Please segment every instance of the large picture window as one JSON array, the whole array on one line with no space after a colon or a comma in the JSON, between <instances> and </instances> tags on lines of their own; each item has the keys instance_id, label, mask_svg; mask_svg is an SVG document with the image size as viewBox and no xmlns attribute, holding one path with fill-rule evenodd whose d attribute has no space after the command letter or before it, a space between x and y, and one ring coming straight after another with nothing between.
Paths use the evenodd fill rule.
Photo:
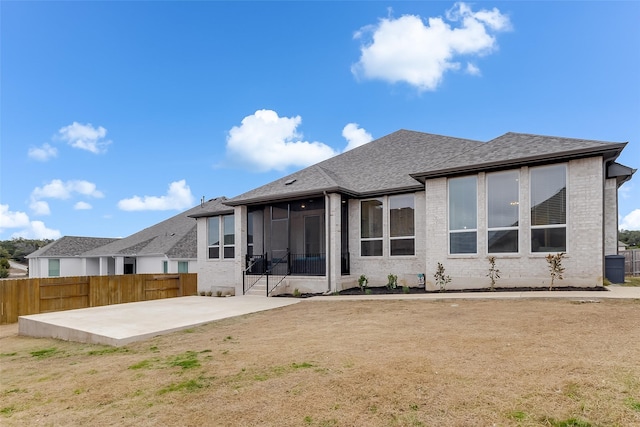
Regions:
<instances>
[{"instance_id":1,"label":"large picture window","mask_svg":"<svg viewBox=\"0 0 640 427\"><path fill-rule=\"evenodd\" d=\"M549 166L532 168L530 177L531 187L531 251L547 253L552 252L566 252L566 180L567 170L565 164Z\"/></svg>"},{"instance_id":2,"label":"large picture window","mask_svg":"<svg viewBox=\"0 0 640 427\"><path fill-rule=\"evenodd\" d=\"M488 249L488 253L518 253L519 201L519 171L508 171L489 174L487 176L487 211L488 229L487 233Z\"/></svg>"},{"instance_id":3,"label":"large picture window","mask_svg":"<svg viewBox=\"0 0 640 427\"><path fill-rule=\"evenodd\" d=\"M449 210L449 250L451 254L475 254L477 251L477 177L475 176L448 179L448 186Z\"/></svg>"},{"instance_id":4,"label":"large picture window","mask_svg":"<svg viewBox=\"0 0 640 427\"><path fill-rule=\"evenodd\" d=\"M390 232L389 236L390 242L390 256L415 255L415 215L414 217L415 202L413 193L406 195L389 196L389 224Z\"/></svg>"},{"instance_id":5,"label":"large picture window","mask_svg":"<svg viewBox=\"0 0 640 427\"><path fill-rule=\"evenodd\" d=\"M372 200L365 200L361 202L361 256L382 256L383 252L383 203L381 199L374 199Z\"/></svg>"}]
</instances>

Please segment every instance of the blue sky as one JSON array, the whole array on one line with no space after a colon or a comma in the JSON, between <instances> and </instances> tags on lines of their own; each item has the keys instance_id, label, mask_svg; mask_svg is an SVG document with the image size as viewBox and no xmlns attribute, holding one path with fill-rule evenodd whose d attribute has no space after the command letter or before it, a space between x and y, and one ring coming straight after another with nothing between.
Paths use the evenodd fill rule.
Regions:
<instances>
[{"instance_id":1,"label":"blue sky","mask_svg":"<svg viewBox=\"0 0 640 427\"><path fill-rule=\"evenodd\" d=\"M64 235L124 237L198 204L202 197L235 196L313 163L401 128L486 141L510 131L629 143L618 162L640 169L640 3L636 2L275 2L67 2L0 2L0 7L0 241L14 237L57 238ZM620 189L619 213L621 227L640 230L640 174Z\"/></svg>"}]
</instances>

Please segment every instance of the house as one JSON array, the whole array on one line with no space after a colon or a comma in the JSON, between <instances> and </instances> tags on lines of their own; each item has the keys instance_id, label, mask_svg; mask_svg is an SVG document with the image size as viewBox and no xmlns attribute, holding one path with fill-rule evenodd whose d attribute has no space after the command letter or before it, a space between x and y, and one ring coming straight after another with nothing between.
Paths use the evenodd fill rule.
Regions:
<instances>
[{"instance_id":1,"label":"house","mask_svg":"<svg viewBox=\"0 0 640 427\"><path fill-rule=\"evenodd\" d=\"M27 256L29 260L29 273L31 277L82 276L156 273L179 273L196 272L197 254L196 233L196 221L188 216L201 206L197 206L127 237L118 239L65 236Z\"/></svg>"},{"instance_id":2,"label":"house","mask_svg":"<svg viewBox=\"0 0 640 427\"><path fill-rule=\"evenodd\" d=\"M63 236L26 256L29 264L29 277L33 278L42 277L81 276L86 275L86 261L82 254L86 252L100 247L118 240L114 238L104 238L69 236Z\"/></svg>"},{"instance_id":3,"label":"house","mask_svg":"<svg viewBox=\"0 0 640 427\"><path fill-rule=\"evenodd\" d=\"M501 276L496 286L521 287L549 287L550 277L545 255L564 253L565 276L561 286L594 287L602 285L606 255L617 254L617 190L636 170L614 162L627 144L516 133L508 133L486 142L401 130L230 199L218 200L191 215L197 220L199 291L234 288L236 295L246 293L269 295L295 292L334 292L356 286L359 275L366 275L370 286L385 286L388 274L398 275L398 285L437 289L433 276L440 262L451 279L448 289L488 288L489 256L494 257Z\"/></svg>"}]
</instances>

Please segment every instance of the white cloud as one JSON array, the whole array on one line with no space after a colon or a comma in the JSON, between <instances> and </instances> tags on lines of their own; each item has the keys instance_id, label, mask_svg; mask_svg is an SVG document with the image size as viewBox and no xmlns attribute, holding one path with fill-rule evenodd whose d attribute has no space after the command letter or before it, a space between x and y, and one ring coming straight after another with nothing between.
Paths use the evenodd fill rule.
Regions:
<instances>
[{"instance_id":1,"label":"white cloud","mask_svg":"<svg viewBox=\"0 0 640 427\"><path fill-rule=\"evenodd\" d=\"M127 199L120 200L117 205L121 210L128 211L159 210L181 210L192 207L194 203L194 197L191 192L190 187L187 185L185 179L170 183L167 195L163 196L144 196L144 198L137 196Z\"/></svg>"},{"instance_id":2,"label":"white cloud","mask_svg":"<svg viewBox=\"0 0 640 427\"><path fill-rule=\"evenodd\" d=\"M304 167L326 159L338 153L329 146L320 142L310 142L302 140L302 134L296 131L302 120L300 116L290 117L279 117L275 111L262 109L243 119L240 126L235 126L228 132L227 143L227 156L233 163L242 165L249 169L258 171L283 170L289 167Z\"/></svg>"},{"instance_id":3,"label":"white cloud","mask_svg":"<svg viewBox=\"0 0 640 427\"><path fill-rule=\"evenodd\" d=\"M31 221L26 213L17 211L9 211L9 205L0 204L0 232L2 232L6 229L21 229L11 234L11 238L16 238L20 237L38 239L56 239L62 236L60 232L61 231L47 228L42 221Z\"/></svg>"},{"instance_id":4,"label":"white cloud","mask_svg":"<svg viewBox=\"0 0 640 427\"><path fill-rule=\"evenodd\" d=\"M92 205L88 203L83 201L79 201L74 205L74 209L77 210L88 210L92 209Z\"/></svg>"},{"instance_id":5,"label":"white cloud","mask_svg":"<svg viewBox=\"0 0 640 427\"><path fill-rule=\"evenodd\" d=\"M625 216L623 218L619 225L619 229L630 230L640 230L640 209L635 209Z\"/></svg>"},{"instance_id":6,"label":"white cloud","mask_svg":"<svg viewBox=\"0 0 640 427\"><path fill-rule=\"evenodd\" d=\"M50 208L48 203L45 201L32 199L29 206L33 214L37 216L46 216L51 214Z\"/></svg>"},{"instance_id":7,"label":"white cloud","mask_svg":"<svg viewBox=\"0 0 640 427\"><path fill-rule=\"evenodd\" d=\"M55 179L42 187L37 187L33 190L31 195L33 200L38 200L46 198L61 199L68 199L72 197L74 193L89 197L98 198L104 197L104 194L98 190L95 184L84 180L76 180L64 181L57 179Z\"/></svg>"},{"instance_id":8,"label":"white cloud","mask_svg":"<svg viewBox=\"0 0 640 427\"><path fill-rule=\"evenodd\" d=\"M74 121L72 124L61 128L58 132L58 138L66 142L73 147L89 151L95 154L104 153L108 145L112 142L105 139L108 130L101 126L95 128L90 124L81 124Z\"/></svg>"},{"instance_id":9,"label":"white cloud","mask_svg":"<svg viewBox=\"0 0 640 427\"><path fill-rule=\"evenodd\" d=\"M471 75L479 76L481 73L479 68L475 65L471 63L467 63L466 72Z\"/></svg>"},{"instance_id":10,"label":"white cloud","mask_svg":"<svg viewBox=\"0 0 640 427\"><path fill-rule=\"evenodd\" d=\"M13 233L11 237L16 238L20 237L30 239L58 239L62 236L59 230L47 228L42 221L32 221L28 227L20 231Z\"/></svg>"},{"instance_id":11,"label":"white cloud","mask_svg":"<svg viewBox=\"0 0 640 427\"><path fill-rule=\"evenodd\" d=\"M9 205L4 204L0 204L0 229L26 227L29 223L29 218L26 213L17 211L18 212L10 211L9 209Z\"/></svg>"},{"instance_id":12,"label":"white cloud","mask_svg":"<svg viewBox=\"0 0 640 427\"><path fill-rule=\"evenodd\" d=\"M378 24L364 27L354 34L354 38L359 39L370 34L361 47L361 56L358 62L352 66L352 71L355 76L367 79L379 79L393 83L405 82L421 91L436 89L447 71L460 69L459 56L483 56L497 49L496 39L492 33L510 30L511 26L508 16L501 13L498 9L474 11L466 3L456 3L445 15L446 20L460 25L453 27L441 17L428 18L426 22L418 15L405 15L397 19L389 18L380 19ZM466 71L473 70L475 75L479 73L479 68L474 65Z\"/></svg>"},{"instance_id":13,"label":"white cloud","mask_svg":"<svg viewBox=\"0 0 640 427\"><path fill-rule=\"evenodd\" d=\"M30 148L28 151L28 156L35 160L42 161L46 161L52 158L57 156L57 149L49 144L45 143L40 147Z\"/></svg>"},{"instance_id":14,"label":"white cloud","mask_svg":"<svg viewBox=\"0 0 640 427\"><path fill-rule=\"evenodd\" d=\"M365 144L373 140L373 137L364 129L359 127L358 123L349 123L343 128L342 135L347 141L348 143L344 151L347 151Z\"/></svg>"}]
</instances>

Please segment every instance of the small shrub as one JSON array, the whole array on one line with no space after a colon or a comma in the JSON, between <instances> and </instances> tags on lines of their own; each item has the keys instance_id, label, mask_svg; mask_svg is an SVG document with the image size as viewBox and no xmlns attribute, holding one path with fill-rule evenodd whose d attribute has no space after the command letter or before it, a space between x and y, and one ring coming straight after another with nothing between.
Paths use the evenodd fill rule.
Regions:
<instances>
[{"instance_id":1,"label":"small shrub","mask_svg":"<svg viewBox=\"0 0 640 427\"><path fill-rule=\"evenodd\" d=\"M204 294L207 296L212 296L212 291L208 291Z\"/></svg>"},{"instance_id":2,"label":"small shrub","mask_svg":"<svg viewBox=\"0 0 640 427\"><path fill-rule=\"evenodd\" d=\"M222 297L223 295L222 291L218 290L217 292L216 290L216 296L218 297Z\"/></svg>"},{"instance_id":3,"label":"small shrub","mask_svg":"<svg viewBox=\"0 0 640 427\"><path fill-rule=\"evenodd\" d=\"M490 279L491 283L490 288L491 291L495 291L495 288L496 280L500 278L500 271L496 266L495 261L496 261L494 256L489 256L488 259L490 264L489 271L487 275Z\"/></svg>"},{"instance_id":4,"label":"small shrub","mask_svg":"<svg viewBox=\"0 0 640 427\"><path fill-rule=\"evenodd\" d=\"M200 291L199 294L201 296L205 296L205 291Z\"/></svg>"},{"instance_id":5,"label":"small shrub","mask_svg":"<svg viewBox=\"0 0 640 427\"><path fill-rule=\"evenodd\" d=\"M372 294L372 290L370 289L366 289L365 292L366 295L370 295Z\"/></svg>"},{"instance_id":6,"label":"small shrub","mask_svg":"<svg viewBox=\"0 0 640 427\"><path fill-rule=\"evenodd\" d=\"M294 297L299 298L301 295L301 293L298 288L295 288L293 294Z\"/></svg>"},{"instance_id":7,"label":"small shrub","mask_svg":"<svg viewBox=\"0 0 640 427\"><path fill-rule=\"evenodd\" d=\"M397 280L397 275L389 274L388 277L387 285L386 285L388 289L395 289L397 288L397 284L398 278Z\"/></svg>"},{"instance_id":8,"label":"small shrub","mask_svg":"<svg viewBox=\"0 0 640 427\"><path fill-rule=\"evenodd\" d=\"M554 255L548 254L545 258L548 264L551 280L549 290L552 290L556 279L561 280L563 279L563 274L565 269L562 265L562 261L565 255L563 252L561 252Z\"/></svg>"},{"instance_id":9,"label":"small shrub","mask_svg":"<svg viewBox=\"0 0 640 427\"><path fill-rule=\"evenodd\" d=\"M408 294L410 293L410 288L407 286L403 286L402 289L403 293Z\"/></svg>"},{"instance_id":10,"label":"small shrub","mask_svg":"<svg viewBox=\"0 0 640 427\"><path fill-rule=\"evenodd\" d=\"M368 282L368 278L363 274L358 278L358 284L361 290L364 292L367 286Z\"/></svg>"},{"instance_id":11,"label":"small shrub","mask_svg":"<svg viewBox=\"0 0 640 427\"><path fill-rule=\"evenodd\" d=\"M435 275L434 273L434 277L436 284L441 292L445 291L446 287L447 284L451 282L451 279L449 275L445 275L445 269L443 265L439 261L437 264L437 269Z\"/></svg>"},{"instance_id":12,"label":"small shrub","mask_svg":"<svg viewBox=\"0 0 640 427\"><path fill-rule=\"evenodd\" d=\"M9 274L9 270L3 267L0 267L0 278L8 278L10 273Z\"/></svg>"}]
</instances>

